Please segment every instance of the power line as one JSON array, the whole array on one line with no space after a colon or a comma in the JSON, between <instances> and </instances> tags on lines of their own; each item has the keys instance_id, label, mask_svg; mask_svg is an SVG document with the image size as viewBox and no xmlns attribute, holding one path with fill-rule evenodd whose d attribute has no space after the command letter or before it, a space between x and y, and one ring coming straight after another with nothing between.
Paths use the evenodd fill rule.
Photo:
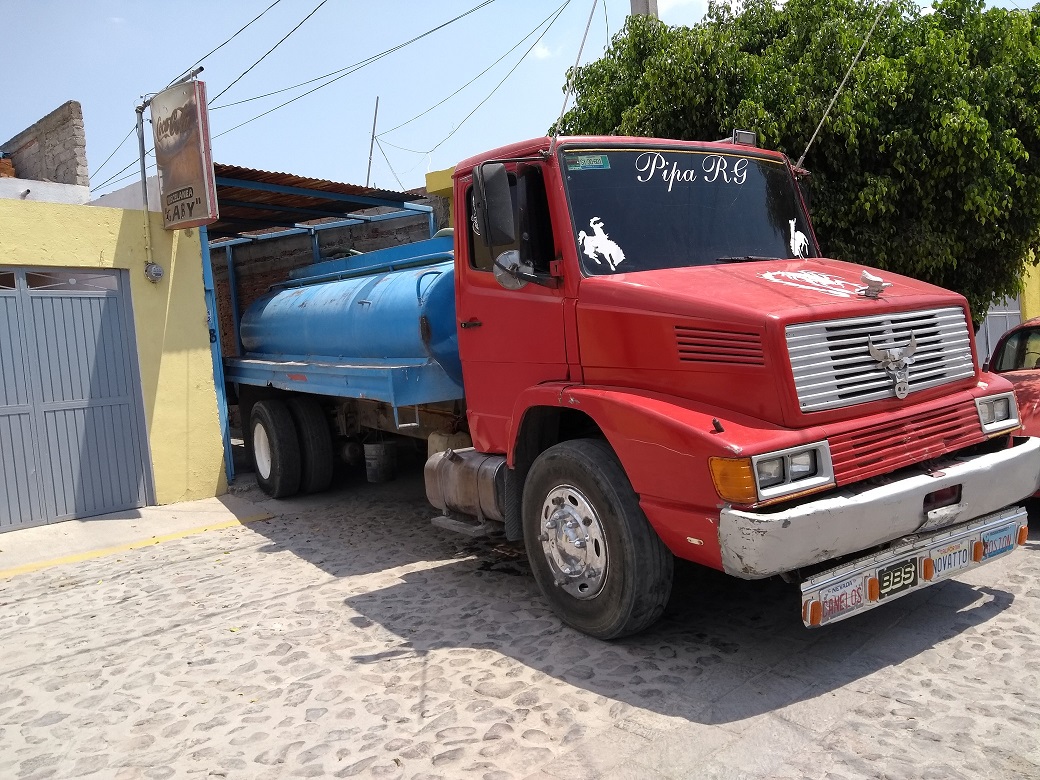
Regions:
<instances>
[{"instance_id":1,"label":"power line","mask_svg":"<svg viewBox=\"0 0 1040 780\"><path fill-rule=\"evenodd\" d=\"M99 174L100 172L125 143L135 131L137 125L134 125L99 167L94 171L95 175Z\"/></svg>"},{"instance_id":2,"label":"power line","mask_svg":"<svg viewBox=\"0 0 1040 780\"><path fill-rule=\"evenodd\" d=\"M91 188L95 191L111 184L117 184L128 179L130 179L138 175L137 171L133 171L119 178L120 174L139 164L139 160L136 159L121 170L112 175L104 182ZM154 147L146 152L146 156L154 156ZM156 167L156 163L152 162L147 167L147 171Z\"/></svg>"},{"instance_id":3,"label":"power line","mask_svg":"<svg viewBox=\"0 0 1040 780\"><path fill-rule=\"evenodd\" d=\"M297 96L216 135L214 139L220 137L286 106L323 88L328 86L380 58L398 50L411 43L462 18L467 15L494 2L494 0L485 0L483 2L469 11L409 41L368 60L337 76Z\"/></svg>"},{"instance_id":4,"label":"power line","mask_svg":"<svg viewBox=\"0 0 1040 780\"><path fill-rule=\"evenodd\" d=\"M210 106L210 110L213 111L262 99L296 89L341 74L348 75L363 67L400 50L415 42L432 34L491 4L495 0L483 0L483 2L463 13L415 37L382 52L326 74L283 88L259 95L219 106Z\"/></svg>"},{"instance_id":5,"label":"power line","mask_svg":"<svg viewBox=\"0 0 1040 780\"><path fill-rule=\"evenodd\" d=\"M276 49L307 21L323 6L329 1L327 0L321 0L321 2L294 27L255 62L219 93L209 102L215 101L232 87Z\"/></svg>"},{"instance_id":6,"label":"power line","mask_svg":"<svg viewBox=\"0 0 1040 780\"><path fill-rule=\"evenodd\" d=\"M373 56L325 75L314 78L296 85L252 98L210 108L215 110L236 105L287 91L335 76L314 88L261 113L212 137L214 139L227 134L315 92L364 67L444 28L495 2L495 0L483 0L480 3L459 15L415 37ZM136 159L92 189L96 190L114 183L118 183L131 176L120 176L138 163ZM149 155L154 151L149 149Z\"/></svg>"},{"instance_id":7,"label":"power line","mask_svg":"<svg viewBox=\"0 0 1040 780\"><path fill-rule=\"evenodd\" d=\"M548 16L507 51L481 72L441 100L415 116L389 129L378 134L384 136L424 116L440 106L482 77L518 48L529 38L551 19L554 13L558 13L564 9L570 0L566 1L554 12ZM415 152L421 154L426 154L422 152Z\"/></svg>"},{"instance_id":8,"label":"power line","mask_svg":"<svg viewBox=\"0 0 1040 780\"><path fill-rule=\"evenodd\" d=\"M453 136L497 91L513 73L548 32L572 0L567 0L554 16L548 25L512 68L484 99L480 101L474 109L462 119L459 123L450 133L426 153L431 154Z\"/></svg>"},{"instance_id":9,"label":"power line","mask_svg":"<svg viewBox=\"0 0 1040 780\"><path fill-rule=\"evenodd\" d=\"M402 191L406 189L397 174L384 151L381 143L378 137L375 137L376 144L380 151L390 170Z\"/></svg>"},{"instance_id":10,"label":"power line","mask_svg":"<svg viewBox=\"0 0 1040 780\"><path fill-rule=\"evenodd\" d=\"M169 83L171 85L185 75L190 72L203 61L230 42L247 28L257 21L282 0L274 0L267 8L242 27L226 40L222 43L197 60L194 64L182 72Z\"/></svg>"},{"instance_id":11,"label":"power line","mask_svg":"<svg viewBox=\"0 0 1040 780\"><path fill-rule=\"evenodd\" d=\"M183 76L191 71L207 58L229 43L278 4L282 0L274 0L268 7L244 25L228 38L216 47L201 57L192 65L170 82L170 86ZM98 168L94 172L96 176L120 149L134 132L137 126L134 126ZM104 182L93 189L98 189L134 165L137 161L135 160Z\"/></svg>"}]
</instances>

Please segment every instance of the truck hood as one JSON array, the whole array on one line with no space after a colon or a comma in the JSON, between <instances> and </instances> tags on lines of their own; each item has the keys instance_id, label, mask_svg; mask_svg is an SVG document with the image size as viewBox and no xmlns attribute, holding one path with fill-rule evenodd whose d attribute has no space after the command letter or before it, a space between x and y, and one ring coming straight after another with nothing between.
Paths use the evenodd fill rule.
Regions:
<instances>
[{"instance_id":1,"label":"truck hood","mask_svg":"<svg viewBox=\"0 0 1040 780\"><path fill-rule=\"evenodd\" d=\"M875 337L882 346L905 346L884 324L889 314L954 308L968 312L963 296L910 278L829 259L747 262L582 278L577 301L578 340L585 383L635 388L670 394L790 427L841 420L871 412L895 409L953 389L949 384L933 382L901 399L876 395L862 402L835 403L828 408L803 410L788 352L786 326L859 317L877 324ZM967 387L974 384L975 370L971 349L970 322L963 318L955 334L961 346L948 381ZM888 382L877 361L870 356L865 335L860 345L840 355L843 366L850 354L857 362L854 371L863 376L874 371L874 387L885 388ZM915 323L924 338L918 357L935 366L928 350L944 349L936 331ZM876 299L862 295L864 270L890 284ZM848 368L841 368L842 394L850 376Z\"/></svg>"},{"instance_id":2,"label":"truck hood","mask_svg":"<svg viewBox=\"0 0 1040 780\"><path fill-rule=\"evenodd\" d=\"M850 310L849 316L863 313L864 305L871 306L871 313L936 305L964 305L964 299L955 293L908 277L831 259L807 259L803 260L746 262L659 270L582 279L580 299L582 303L632 306L635 302L650 311L752 322L773 319L805 321L846 316L841 310ZM876 300L866 299L859 291L867 286L861 277L865 271L890 284Z\"/></svg>"}]
</instances>

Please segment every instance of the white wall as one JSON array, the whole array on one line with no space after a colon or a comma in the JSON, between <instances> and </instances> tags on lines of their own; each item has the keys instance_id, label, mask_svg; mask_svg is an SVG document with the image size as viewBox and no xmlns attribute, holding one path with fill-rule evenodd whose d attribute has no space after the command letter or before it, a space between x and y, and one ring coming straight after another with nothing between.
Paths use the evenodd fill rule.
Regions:
<instances>
[{"instance_id":1,"label":"white wall","mask_svg":"<svg viewBox=\"0 0 1040 780\"><path fill-rule=\"evenodd\" d=\"M0 177L0 199L22 200L75 205L83 205L89 201L89 188L86 186L63 184L16 178Z\"/></svg>"}]
</instances>

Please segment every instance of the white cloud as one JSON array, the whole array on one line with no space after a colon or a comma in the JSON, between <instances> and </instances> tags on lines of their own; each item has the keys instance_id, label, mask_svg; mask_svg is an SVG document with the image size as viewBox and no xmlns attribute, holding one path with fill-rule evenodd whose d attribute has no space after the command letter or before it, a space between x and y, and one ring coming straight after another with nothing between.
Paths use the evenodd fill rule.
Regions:
<instances>
[{"instance_id":1,"label":"white cloud","mask_svg":"<svg viewBox=\"0 0 1040 780\"><path fill-rule=\"evenodd\" d=\"M543 43L539 42L533 49L532 53L536 59L550 59L553 55L552 51Z\"/></svg>"},{"instance_id":2,"label":"white cloud","mask_svg":"<svg viewBox=\"0 0 1040 780\"><path fill-rule=\"evenodd\" d=\"M707 10L707 0L658 0L658 17L669 24L693 24L702 19Z\"/></svg>"}]
</instances>

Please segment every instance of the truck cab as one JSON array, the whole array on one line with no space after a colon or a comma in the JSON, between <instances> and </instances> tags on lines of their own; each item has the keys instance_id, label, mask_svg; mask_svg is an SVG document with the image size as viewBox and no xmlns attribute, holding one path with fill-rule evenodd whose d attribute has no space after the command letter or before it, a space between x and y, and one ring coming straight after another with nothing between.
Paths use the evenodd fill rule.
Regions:
<instances>
[{"instance_id":1,"label":"truck cab","mask_svg":"<svg viewBox=\"0 0 1040 780\"><path fill-rule=\"evenodd\" d=\"M803 620L808 627L840 620L1012 550L1025 534L1025 510L1010 505L1036 490L1040 468L1038 441L1016 436L1020 425L1014 393L1005 379L978 370L970 314L964 297L919 281L821 257L795 171L784 155L733 141L702 143L640 138L538 138L459 163L454 173L457 318L469 427L475 451L503 456L508 468L504 500L507 534L523 537L540 587L564 619L591 634L611 637L639 629L661 614L670 584L672 555L746 578L783 576L801 587Z\"/></svg>"}]
</instances>

